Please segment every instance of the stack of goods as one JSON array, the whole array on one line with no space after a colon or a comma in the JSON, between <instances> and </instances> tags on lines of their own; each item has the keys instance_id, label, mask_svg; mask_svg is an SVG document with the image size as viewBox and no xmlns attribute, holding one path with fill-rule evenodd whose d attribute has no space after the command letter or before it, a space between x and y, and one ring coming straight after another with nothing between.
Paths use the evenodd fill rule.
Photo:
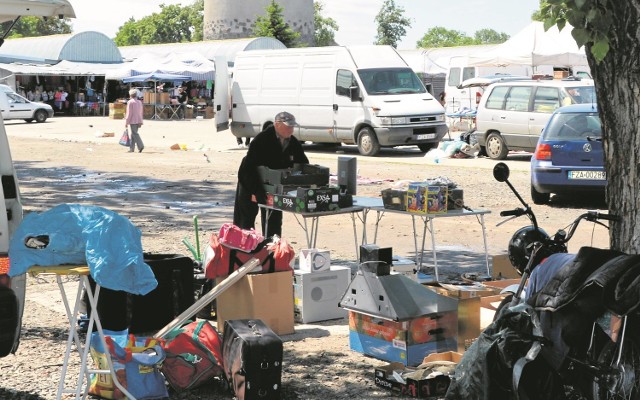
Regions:
<instances>
[{"instance_id":1,"label":"stack of goods","mask_svg":"<svg viewBox=\"0 0 640 400\"><path fill-rule=\"evenodd\" d=\"M124 119L124 115L126 110L126 104L124 103L109 103L109 118L112 119Z\"/></svg>"},{"instance_id":2,"label":"stack of goods","mask_svg":"<svg viewBox=\"0 0 640 400\"><path fill-rule=\"evenodd\" d=\"M311 212L332 211L353 205L352 196L347 194L341 194L338 186L329 186L329 169L320 165L306 164L297 164L291 169L272 169L265 167L258 168L267 196L267 205L279 209L296 212Z\"/></svg>"},{"instance_id":3,"label":"stack of goods","mask_svg":"<svg viewBox=\"0 0 640 400\"><path fill-rule=\"evenodd\" d=\"M421 214L432 214L445 213L452 210L461 210L464 206L462 189L457 188L457 184L447 178L440 177L433 179L429 179L419 182L408 182L402 185L392 188L385 189L381 191L384 208L389 209Z\"/></svg>"}]
</instances>

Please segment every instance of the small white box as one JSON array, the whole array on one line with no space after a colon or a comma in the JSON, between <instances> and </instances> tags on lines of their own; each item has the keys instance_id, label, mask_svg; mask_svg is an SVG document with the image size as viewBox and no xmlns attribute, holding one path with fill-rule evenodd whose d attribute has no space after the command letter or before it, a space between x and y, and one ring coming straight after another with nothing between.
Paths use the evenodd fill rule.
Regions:
<instances>
[{"instance_id":1,"label":"small white box","mask_svg":"<svg viewBox=\"0 0 640 400\"><path fill-rule=\"evenodd\" d=\"M312 272L316 272L329 271L331 262L329 250L313 249L301 249L299 255L299 269L302 271Z\"/></svg>"},{"instance_id":2,"label":"small white box","mask_svg":"<svg viewBox=\"0 0 640 400\"><path fill-rule=\"evenodd\" d=\"M329 271L312 273L307 271L302 271L298 270L294 271L294 319L296 322L307 323L342 318L347 317L347 311L337 306L347 289L351 279L351 268L342 266L331 266Z\"/></svg>"}]
</instances>

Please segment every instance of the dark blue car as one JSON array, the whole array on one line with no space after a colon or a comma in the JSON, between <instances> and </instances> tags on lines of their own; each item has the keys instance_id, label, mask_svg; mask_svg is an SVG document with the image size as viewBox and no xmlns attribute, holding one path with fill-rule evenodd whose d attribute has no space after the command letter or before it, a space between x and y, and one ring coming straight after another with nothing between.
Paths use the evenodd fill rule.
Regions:
<instances>
[{"instance_id":1,"label":"dark blue car","mask_svg":"<svg viewBox=\"0 0 640 400\"><path fill-rule=\"evenodd\" d=\"M555 111L542 132L531 160L531 196L534 204L544 204L548 202L552 193L574 193L580 191L587 191L603 193L606 185L606 174L604 166L604 159L601 124L596 104L578 104L559 108Z\"/></svg>"}]
</instances>

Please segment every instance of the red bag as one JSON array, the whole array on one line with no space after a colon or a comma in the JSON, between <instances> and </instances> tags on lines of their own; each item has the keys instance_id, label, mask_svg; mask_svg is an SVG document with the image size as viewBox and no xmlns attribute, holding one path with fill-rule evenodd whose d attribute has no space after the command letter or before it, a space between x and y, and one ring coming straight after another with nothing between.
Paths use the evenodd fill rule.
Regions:
<instances>
[{"instance_id":1,"label":"red bag","mask_svg":"<svg viewBox=\"0 0 640 400\"><path fill-rule=\"evenodd\" d=\"M168 333L165 338L166 342L164 346L166 356L161 370L167 380L175 390L179 392L197 387L216 377L223 376L221 344L220 336L213 326L206 320L191 322Z\"/></svg>"},{"instance_id":2,"label":"red bag","mask_svg":"<svg viewBox=\"0 0 640 400\"><path fill-rule=\"evenodd\" d=\"M237 249L246 252L254 251L260 243L264 241L264 237L254 229L244 230L231 223L226 223L221 226L219 234L219 239L221 243L230 248Z\"/></svg>"},{"instance_id":3,"label":"red bag","mask_svg":"<svg viewBox=\"0 0 640 400\"><path fill-rule=\"evenodd\" d=\"M214 279L218 277L225 277L232 273L252 258L257 258L261 260L262 268L262 272L292 271L291 262L295 258L295 253L293 249L286 240L281 238L274 244L270 244L270 239L263 240L252 252L244 252L236 249L232 249L221 243L217 235L215 233L211 235L209 245L205 251L204 259L205 275L206 279Z\"/></svg>"}]
</instances>

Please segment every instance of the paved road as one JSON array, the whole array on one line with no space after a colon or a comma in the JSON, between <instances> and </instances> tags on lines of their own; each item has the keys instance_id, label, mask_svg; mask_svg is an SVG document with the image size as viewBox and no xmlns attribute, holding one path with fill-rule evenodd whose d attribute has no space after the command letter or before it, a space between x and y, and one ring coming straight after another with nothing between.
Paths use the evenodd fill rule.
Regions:
<instances>
[{"instance_id":1,"label":"paved road","mask_svg":"<svg viewBox=\"0 0 640 400\"><path fill-rule=\"evenodd\" d=\"M55 117L41 124L18 121L6 121L5 126L9 135L69 141L84 141L98 143L110 143L117 142L124 129L124 121L110 119L106 117ZM182 144L193 150L202 149L210 149L218 151L237 150L236 140L229 130L216 132L213 120L159 121L146 120L140 131L146 146L155 147L169 147L174 144ZM417 147L409 146L393 149L383 149L379 157L359 157L356 146L343 146L337 149L332 149L320 146L309 145L306 151L312 151L318 158L335 159L342 155L358 156L359 162L388 162L421 165L432 164L436 161L418 151ZM496 162L487 158L477 158L475 159L441 159L438 164L472 168L492 169ZM511 153L506 161L510 168L515 171L530 171L530 153ZM114 137L96 137L104 132L113 132ZM455 138L457 134L450 135Z\"/></svg>"}]
</instances>

